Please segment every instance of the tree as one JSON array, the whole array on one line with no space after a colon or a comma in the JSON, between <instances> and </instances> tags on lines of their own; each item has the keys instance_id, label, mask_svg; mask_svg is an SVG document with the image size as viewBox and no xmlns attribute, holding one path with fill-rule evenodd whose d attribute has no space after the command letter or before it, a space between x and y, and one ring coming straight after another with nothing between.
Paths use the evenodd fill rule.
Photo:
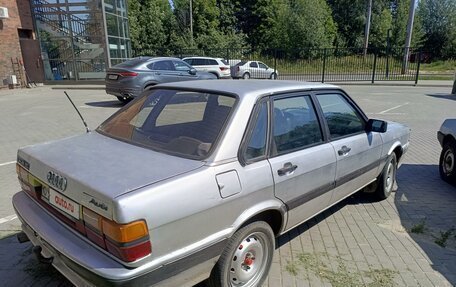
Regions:
<instances>
[{"instance_id":1,"label":"tree","mask_svg":"<svg viewBox=\"0 0 456 287\"><path fill-rule=\"evenodd\" d=\"M133 50L139 55L144 55L163 54L166 47L170 45L174 35L173 31L176 27L174 17L168 0L128 0L129 8L130 36Z\"/></svg>"},{"instance_id":2,"label":"tree","mask_svg":"<svg viewBox=\"0 0 456 287\"><path fill-rule=\"evenodd\" d=\"M366 8L366 0L328 0L327 2L331 8L334 21L337 23L337 37L336 41L340 46L353 47L361 47L363 44L364 31Z\"/></svg>"},{"instance_id":3,"label":"tree","mask_svg":"<svg viewBox=\"0 0 456 287\"><path fill-rule=\"evenodd\" d=\"M456 58L456 31L455 33L456 25L456 1L452 0L421 0L418 7L418 15L421 21L424 33L424 49L428 51L432 51L434 55L439 58Z\"/></svg>"},{"instance_id":4,"label":"tree","mask_svg":"<svg viewBox=\"0 0 456 287\"><path fill-rule=\"evenodd\" d=\"M286 29L283 34L286 38L282 37L282 41L288 48L297 49L305 47L306 48L313 48L332 47L335 38L337 33L337 27L333 20L329 6L322 0L296 0L291 2L288 8L282 16L281 25L285 25Z\"/></svg>"}]
</instances>

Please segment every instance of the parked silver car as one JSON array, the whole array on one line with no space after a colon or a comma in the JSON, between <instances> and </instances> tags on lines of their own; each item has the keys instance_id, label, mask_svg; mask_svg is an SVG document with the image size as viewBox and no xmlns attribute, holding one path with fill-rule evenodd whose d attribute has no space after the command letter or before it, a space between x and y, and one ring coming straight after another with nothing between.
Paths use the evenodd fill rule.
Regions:
<instances>
[{"instance_id":1,"label":"parked silver car","mask_svg":"<svg viewBox=\"0 0 456 287\"><path fill-rule=\"evenodd\" d=\"M439 163L439 170L441 178L449 183L456 184L456 164L455 160L456 152L456 119L446 119L442 124L437 134L438 139L442 149L440 156Z\"/></svg>"},{"instance_id":2,"label":"parked silver car","mask_svg":"<svg viewBox=\"0 0 456 287\"><path fill-rule=\"evenodd\" d=\"M118 100L124 103L128 102L139 95L147 88L160 83L194 80L209 79L217 79L213 74L202 71L199 72L194 68L178 58L164 57L137 57L118 64L106 71L105 86L106 93L116 96Z\"/></svg>"},{"instance_id":3,"label":"parked silver car","mask_svg":"<svg viewBox=\"0 0 456 287\"><path fill-rule=\"evenodd\" d=\"M56 141L23 148L18 151L17 170L22 190L13 196L13 205L22 223L23 235L30 239L40 260L50 263L77 286L127 285L132 286L190 286L209 277L209 286L261 286L269 271L275 247L275 238L367 186L382 200L392 193L398 165L409 145L409 128L401 124L369 119L342 89L328 84L253 80L249 81L192 81L156 85L150 91L121 109L92 132Z\"/></svg>"},{"instance_id":4,"label":"parked silver car","mask_svg":"<svg viewBox=\"0 0 456 287\"><path fill-rule=\"evenodd\" d=\"M198 71L202 71L214 74L218 78L231 78L230 71L230 67L227 61L222 58L200 57L187 57L182 59L183 61L187 63L193 67Z\"/></svg>"},{"instance_id":5,"label":"parked silver car","mask_svg":"<svg viewBox=\"0 0 456 287\"><path fill-rule=\"evenodd\" d=\"M261 79L277 79L278 75L278 71L274 69L269 67L265 64L259 61L241 61L231 68L231 74L232 78L239 78L248 79L252 78Z\"/></svg>"}]
</instances>

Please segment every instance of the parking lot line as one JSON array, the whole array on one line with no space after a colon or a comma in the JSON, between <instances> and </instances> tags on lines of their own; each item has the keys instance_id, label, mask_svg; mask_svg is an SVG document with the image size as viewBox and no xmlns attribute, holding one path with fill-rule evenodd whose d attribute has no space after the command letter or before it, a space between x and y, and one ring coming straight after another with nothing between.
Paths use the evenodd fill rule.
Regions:
<instances>
[{"instance_id":1,"label":"parking lot line","mask_svg":"<svg viewBox=\"0 0 456 287\"><path fill-rule=\"evenodd\" d=\"M395 109L396 109L409 104L409 102L406 102L406 103L399 105L383 111L379 112L379 114L383 114Z\"/></svg>"},{"instance_id":2,"label":"parking lot line","mask_svg":"<svg viewBox=\"0 0 456 287\"><path fill-rule=\"evenodd\" d=\"M0 163L0 167L3 166L4 166L16 163L16 161L9 161L11 162Z\"/></svg>"},{"instance_id":3,"label":"parking lot line","mask_svg":"<svg viewBox=\"0 0 456 287\"><path fill-rule=\"evenodd\" d=\"M2 224L13 220L17 218L17 215L9 215L11 216L7 216L3 218L0 218L0 224Z\"/></svg>"}]
</instances>

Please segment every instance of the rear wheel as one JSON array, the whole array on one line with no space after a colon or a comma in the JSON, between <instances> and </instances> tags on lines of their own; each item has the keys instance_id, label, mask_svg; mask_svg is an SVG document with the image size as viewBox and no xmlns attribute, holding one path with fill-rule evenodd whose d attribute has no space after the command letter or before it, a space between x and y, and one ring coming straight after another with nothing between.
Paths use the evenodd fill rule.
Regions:
<instances>
[{"instance_id":1,"label":"rear wheel","mask_svg":"<svg viewBox=\"0 0 456 287\"><path fill-rule=\"evenodd\" d=\"M245 80L250 79L250 74L248 73L244 73L243 76L244 81Z\"/></svg>"},{"instance_id":2,"label":"rear wheel","mask_svg":"<svg viewBox=\"0 0 456 287\"><path fill-rule=\"evenodd\" d=\"M208 281L210 287L252 287L261 286L268 274L272 261L275 244L275 239L274 234L270 226L266 222L258 221L250 224L240 229L232 236L214 268Z\"/></svg>"},{"instance_id":3,"label":"rear wheel","mask_svg":"<svg viewBox=\"0 0 456 287\"><path fill-rule=\"evenodd\" d=\"M393 190L396 179L397 165L397 161L396 154L393 152L388 158L386 163L383 169L382 173L378 179L378 185L375 193L376 193L377 198L381 199L381 200L385 199L389 197Z\"/></svg>"},{"instance_id":4,"label":"rear wheel","mask_svg":"<svg viewBox=\"0 0 456 287\"><path fill-rule=\"evenodd\" d=\"M455 161L456 143L453 141L449 141L451 142L446 142L443 146L443 148L440 156L439 165L439 170L441 178L445 181L449 183L454 184L456 183L456 176Z\"/></svg>"}]
</instances>

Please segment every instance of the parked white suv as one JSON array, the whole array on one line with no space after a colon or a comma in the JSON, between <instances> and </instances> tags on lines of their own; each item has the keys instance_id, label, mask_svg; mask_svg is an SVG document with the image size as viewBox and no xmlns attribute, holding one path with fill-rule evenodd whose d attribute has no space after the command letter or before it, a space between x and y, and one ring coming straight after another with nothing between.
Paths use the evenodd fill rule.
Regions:
<instances>
[{"instance_id":1,"label":"parked white suv","mask_svg":"<svg viewBox=\"0 0 456 287\"><path fill-rule=\"evenodd\" d=\"M198 71L202 71L211 73L217 76L217 78L230 78L230 67L227 61L222 58L200 57L187 57L182 60L194 67Z\"/></svg>"}]
</instances>

